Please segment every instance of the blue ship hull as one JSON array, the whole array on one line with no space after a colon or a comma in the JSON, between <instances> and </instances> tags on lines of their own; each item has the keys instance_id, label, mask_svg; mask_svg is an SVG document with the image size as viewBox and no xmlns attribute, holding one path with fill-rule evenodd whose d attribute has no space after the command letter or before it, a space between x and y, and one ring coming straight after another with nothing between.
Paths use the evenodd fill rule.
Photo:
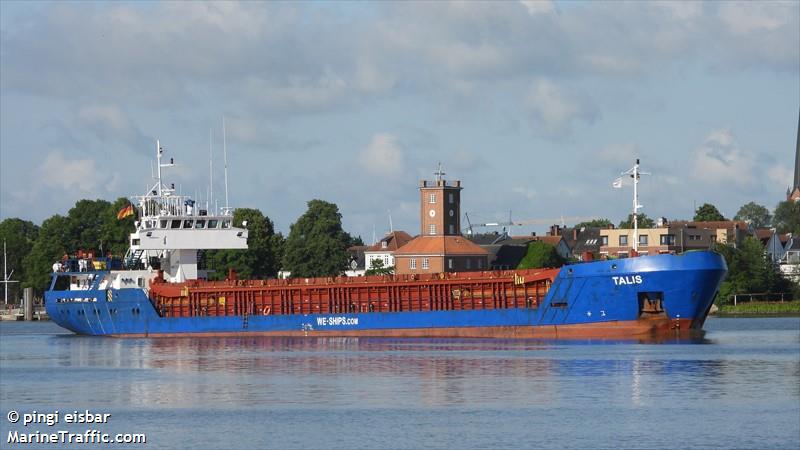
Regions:
<instances>
[{"instance_id":1,"label":"blue ship hull","mask_svg":"<svg viewBox=\"0 0 800 450\"><path fill-rule=\"evenodd\" d=\"M540 337L544 338L589 337L635 338L701 329L719 286L727 271L724 259L714 252L700 251L677 255L659 255L576 264L562 267L542 303L533 308L525 307L504 309L358 313L168 317L160 316L143 289L136 288L99 290L94 285L87 290L54 290L55 282L45 294L47 312L55 323L78 334L124 336L208 335L357 336L448 337ZM657 295L663 310L657 315L642 312L642 295Z\"/></svg>"}]
</instances>

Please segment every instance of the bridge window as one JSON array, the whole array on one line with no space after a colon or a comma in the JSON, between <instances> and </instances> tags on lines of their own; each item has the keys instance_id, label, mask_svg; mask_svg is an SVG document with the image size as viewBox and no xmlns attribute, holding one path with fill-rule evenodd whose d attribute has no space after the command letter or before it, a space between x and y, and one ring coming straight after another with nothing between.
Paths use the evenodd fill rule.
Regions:
<instances>
[{"instance_id":1,"label":"bridge window","mask_svg":"<svg viewBox=\"0 0 800 450\"><path fill-rule=\"evenodd\" d=\"M222 227L223 229L227 229L231 227L231 223L230 220L223 220L222 223Z\"/></svg>"},{"instance_id":2,"label":"bridge window","mask_svg":"<svg viewBox=\"0 0 800 450\"><path fill-rule=\"evenodd\" d=\"M208 228L211 229L216 229L218 225L218 220L212 219L208 221Z\"/></svg>"},{"instance_id":3,"label":"bridge window","mask_svg":"<svg viewBox=\"0 0 800 450\"><path fill-rule=\"evenodd\" d=\"M53 286L53 290L60 291L70 290L70 276L57 276L55 282Z\"/></svg>"},{"instance_id":4,"label":"bridge window","mask_svg":"<svg viewBox=\"0 0 800 450\"><path fill-rule=\"evenodd\" d=\"M167 228L168 221L166 220L160 220L160 228L165 229Z\"/></svg>"},{"instance_id":5,"label":"bridge window","mask_svg":"<svg viewBox=\"0 0 800 450\"><path fill-rule=\"evenodd\" d=\"M196 220L195 223L195 228L197 229L201 229L205 228L205 220Z\"/></svg>"},{"instance_id":6,"label":"bridge window","mask_svg":"<svg viewBox=\"0 0 800 450\"><path fill-rule=\"evenodd\" d=\"M185 229L191 229L193 224L192 222L194 221L190 220L184 220L183 227Z\"/></svg>"},{"instance_id":7,"label":"bridge window","mask_svg":"<svg viewBox=\"0 0 800 450\"><path fill-rule=\"evenodd\" d=\"M181 220L172 220L171 223L170 228L173 229L179 229L181 225Z\"/></svg>"}]
</instances>

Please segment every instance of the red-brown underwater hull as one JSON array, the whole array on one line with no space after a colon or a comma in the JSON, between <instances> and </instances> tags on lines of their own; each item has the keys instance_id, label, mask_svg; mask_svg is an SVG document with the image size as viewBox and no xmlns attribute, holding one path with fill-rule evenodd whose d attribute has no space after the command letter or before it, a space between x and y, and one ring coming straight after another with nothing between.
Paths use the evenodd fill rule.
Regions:
<instances>
[{"instance_id":1,"label":"red-brown underwater hull","mask_svg":"<svg viewBox=\"0 0 800 450\"><path fill-rule=\"evenodd\" d=\"M532 326L506 326L387 329L353 330L307 330L214 332L113 334L114 337L247 337L257 336L288 337L381 337L404 338L487 338L510 339L612 339L616 340L635 339L653 339L687 337L700 330L691 328L692 319L649 318L629 321L615 321L581 324Z\"/></svg>"}]
</instances>

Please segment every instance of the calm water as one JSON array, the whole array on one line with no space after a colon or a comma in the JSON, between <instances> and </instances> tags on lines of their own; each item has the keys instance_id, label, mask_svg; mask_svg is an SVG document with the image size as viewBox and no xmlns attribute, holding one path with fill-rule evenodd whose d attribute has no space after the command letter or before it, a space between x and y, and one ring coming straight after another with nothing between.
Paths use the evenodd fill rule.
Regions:
<instances>
[{"instance_id":1,"label":"calm water","mask_svg":"<svg viewBox=\"0 0 800 450\"><path fill-rule=\"evenodd\" d=\"M213 338L127 339L80 337L68 334L51 323L1 323L0 330L0 447L7 448L8 431L41 432L98 430L109 433L147 433L147 448L371 448L797 448L800 444L800 318L710 318L704 340L651 344L627 343L458 340ZM61 412L62 422L54 426L11 424L6 415L11 411ZM112 415L107 425L64 425L62 413L87 409ZM12 448L50 448L54 445L17 445Z\"/></svg>"}]
</instances>

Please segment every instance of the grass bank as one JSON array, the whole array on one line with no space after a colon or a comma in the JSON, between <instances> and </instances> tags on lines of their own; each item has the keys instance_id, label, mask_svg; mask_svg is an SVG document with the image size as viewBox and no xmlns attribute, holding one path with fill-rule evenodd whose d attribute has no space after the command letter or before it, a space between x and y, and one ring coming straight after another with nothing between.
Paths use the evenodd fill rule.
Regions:
<instances>
[{"instance_id":1,"label":"grass bank","mask_svg":"<svg viewBox=\"0 0 800 450\"><path fill-rule=\"evenodd\" d=\"M736 306L732 305L720 305L719 310L717 314L721 316L750 315L800 315L800 301L787 301L783 302L750 302L740 303Z\"/></svg>"}]
</instances>

